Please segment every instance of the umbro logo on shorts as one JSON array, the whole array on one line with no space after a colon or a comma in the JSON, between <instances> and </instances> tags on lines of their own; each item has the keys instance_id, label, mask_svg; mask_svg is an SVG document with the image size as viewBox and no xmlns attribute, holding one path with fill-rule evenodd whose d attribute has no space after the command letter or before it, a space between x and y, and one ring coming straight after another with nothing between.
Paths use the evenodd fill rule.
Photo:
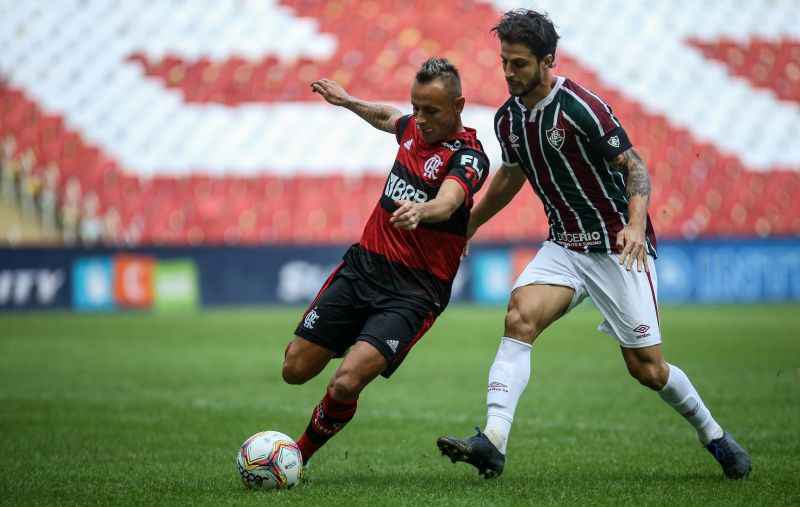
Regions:
<instances>
[{"instance_id":1,"label":"umbro logo on shorts","mask_svg":"<svg viewBox=\"0 0 800 507\"><path fill-rule=\"evenodd\" d=\"M633 333L634 332L638 334L637 338L641 339L651 336L648 332L650 328L650 326L645 324L641 324L639 325L633 329Z\"/></svg>"},{"instance_id":2,"label":"umbro logo on shorts","mask_svg":"<svg viewBox=\"0 0 800 507\"><path fill-rule=\"evenodd\" d=\"M386 343L392 351L392 352L396 352L399 345L399 341L397 340L387 340Z\"/></svg>"}]
</instances>

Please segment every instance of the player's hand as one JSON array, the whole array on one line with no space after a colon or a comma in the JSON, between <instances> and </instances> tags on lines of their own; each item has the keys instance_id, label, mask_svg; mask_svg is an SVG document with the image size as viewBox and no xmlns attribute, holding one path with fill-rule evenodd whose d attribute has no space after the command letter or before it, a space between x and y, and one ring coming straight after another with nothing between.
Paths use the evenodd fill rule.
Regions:
<instances>
[{"instance_id":1,"label":"player's hand","mask_svg":"<svg viewBox=\"0 0 800 507\"><path fill-rule=\"evenodd\" d=\"M477 226L475 222L471 219L468 223L466 234L468 243L469 242L477 231Z\"/></svg>"},{"instance_id":2,"label":"player's hand","mask_svg":"<svg viewBox=\"0 0 800 507\"><path fill-rule=\"evenodd\" d=\"M390 223L395 227L399 229L412 230L416 229L422 219L422 213L421 204L409 201L399 201L395 200L394 203L398 207L393 213L390 218Z\"/></svg>"},{"instance_id":3,"label":"player's hand","mask_svg":"<svg viewBox=\"0 0 800 507\"><path fill-rule=\"evenodd\" d=\"M469 255L470 250L470 246L469 239L465 245L460 257L462 260Z\"/></svg>"},{"instance_id":4,"label":"player's hand","mask_svg":"<svg viewBox=\"0 0 800 507\"><path fill-rule=\"evenodd\" d=\"M644 271L649 272L649 268L647 260L647 254L645 230L645 226L631 223L628 223L620 232L617 236L616 246L619 253L620 251L619 260L620 265L624 265L630 272L635 261L639 273L644 267Z\"/></svg>"},{"instance_id":5,"label":"player's hand","mask_svg":"<svg viewBox=\"0 0 800 507\"><path fill-rule=\"evenodd\" d=\"M313 92L320 94L325 100L331 104L339 106L344 106L350 102L352 98L341 85L334 81L326 78L313 81L310 86Z\"/></svg>"},{"instance_id":6,"label":"player's hand","mask_svg":"<svg viewBox=\"0 0 800 507\"><path fill-rule=\"evenodd\" d=\"M467 236L467 241L461 255L461 259L463 259L469 255L470 251L470 243L474 235L477 230L477 228L472 220L468 224L466 236Z\"/></svg>"}]
</instances>

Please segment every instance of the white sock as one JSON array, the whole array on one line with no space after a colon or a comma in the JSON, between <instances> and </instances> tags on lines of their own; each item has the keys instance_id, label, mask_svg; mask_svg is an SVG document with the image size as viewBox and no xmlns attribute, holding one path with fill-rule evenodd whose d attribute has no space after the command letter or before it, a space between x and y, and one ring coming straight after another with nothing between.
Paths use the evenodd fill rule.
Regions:
<instances>
[{"instance_id":1,"label":"white sock","mask_svg":"<svg viewBox=\"0 0 800 507\"><path fill-rule=\"evenodd\" d=\"M703 445L707 445L710 441L723 436L723 430L714 419L685 373L676 366L669 364L669 375L667 383L659 392L660 397L686 419L697 431L698 436Z\"/></svg>"},{"instance_id":2,"label":"white sock","mask_svg":"<svg viewBox=\"0 0 800 507\"><path fill-rule=\"evenodd\" d=\"M489 373L487 393L487 421L484 432L501 453L506 454L507 442L517 403L529 380L531 369L531 345L508 337L503 337Z\"/></svg>"}]
</instances>

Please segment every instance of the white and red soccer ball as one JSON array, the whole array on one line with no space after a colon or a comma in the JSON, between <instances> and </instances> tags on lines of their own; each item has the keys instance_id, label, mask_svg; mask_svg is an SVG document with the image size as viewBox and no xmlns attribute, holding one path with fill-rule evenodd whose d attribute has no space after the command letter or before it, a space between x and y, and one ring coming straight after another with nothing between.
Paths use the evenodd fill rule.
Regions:
<instances>
[{"instance_id":1,"label":"white and red soccer ball","mask_svg":"<svg viewBox=\"0 0 800 507\"><path fill-rule=\"evenodd\" d=\"M274 431L263 431L255 434L247 439L241 446L236 456L237 470L245 487L252 489L288 489L297 484L302 474L302 456L296 443L289 437L282 433Z\"/></svg>"}]
</instances>

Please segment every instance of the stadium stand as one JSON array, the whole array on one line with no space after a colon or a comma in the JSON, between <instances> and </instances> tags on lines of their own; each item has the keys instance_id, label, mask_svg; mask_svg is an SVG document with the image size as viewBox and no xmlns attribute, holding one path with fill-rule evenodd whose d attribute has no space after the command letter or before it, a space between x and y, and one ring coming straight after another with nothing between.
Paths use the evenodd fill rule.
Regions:
<instances>
[{"instance_id":1,"label":"stadium stand","mask_svg":"<svg viewBox=\"0 0 800 507\"><path fill-rule=\"evenodd\" d=\"M364 132L370 128L342 118L309 92L308 81L321 76L333 77L363 98L404 104L416 65L431 54L445 55L461 67L468 104L487 149L499 160L491 128L491 113L507 97L488 24L502 12L501 5L463 0L449 2L334 1L288 0L262 3L194 2L109 3L100 1L24 2L6 10L0 22L0 164L10 201L48 227L58 227L65 242L138 244L283 243L339 243L356 240L382 186L394 150L390 141ZM556 18L564 30L557 71L591 88L612 104L650 168L655 183L650 212L660 237L800 235L800 149L796 140L800 127L800 39L785 32L779 16L746 18L731 28L729 18L709 16L695 33L687 29L680 48L661 43L658 58L698 61L710 70L701 76L663 76L623 61L616 68L600 65L615 49L616 40L602 37L606 19L585 20L575 2ZM479 234L478 240L514 240L545 236L546 225L539 202L527 191ZM673 40L674 25L651 22L640 46ZM651 5L636 2L625 9L625 26L654 19ZM693 26L692 12L674 11L679 26ZM743 5L745 12L760 12L762 1ZM777 36L764 35L772 22ZM772 2L773 11L790 3Z\"/></svg>"}]
</instances>

